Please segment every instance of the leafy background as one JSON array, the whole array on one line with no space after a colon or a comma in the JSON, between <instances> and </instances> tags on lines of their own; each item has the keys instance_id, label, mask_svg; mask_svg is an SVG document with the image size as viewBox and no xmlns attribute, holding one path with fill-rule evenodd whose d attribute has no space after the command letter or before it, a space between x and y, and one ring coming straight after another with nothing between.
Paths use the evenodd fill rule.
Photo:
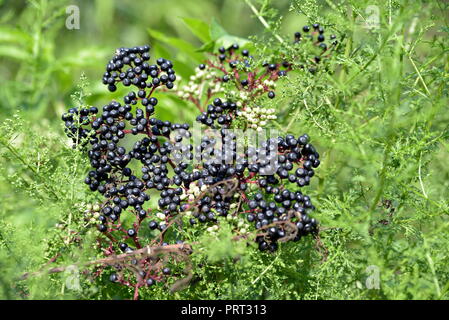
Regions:
<instances>
[{"instance_id":1,"label":"leafy background","mask_svg":"<svg viewBox=\"0 0 449 320\"><path fill-rule=\"evenodd\" d=\"M312 239L283 245L276 254L261 254L232 242L226 228L212 246L206 238L195 268L196 281L187 289L172 294L161 286L144 292L143 298L154 299L445 299L449 298L448 246L449 179L448 88L448 3L444 1L380 1L350 0L328 1L240 1L236 0L94 1L0 1L0 116L0 173L0 299L80 299L129 298L130 292L101 278L94 281L86 274L74 279L68 272L50 276L42 274L18 281L24 273L40 270L54 256L60 265L89 260L98 255L91 245L96 233L83 225L82 218L88 204L99 200L87 191L82 181L87 168L86 160L68 146L59 119L64 110L81 102L99 106L124 95L120 90L111 96L100 82L106 61L117 47L152 43L152 57L164 56L173 60L179 74L186 80L196 65L204 59L202 49L239 40L263 54L281 46L272 33L287 39L304 24L318 21L344 39L339 53L333 56L330 65L331 73L297 74L278 88L278 96L272 103L279 115L276 127L296 135L308 133L322 156L322 163L308 191L317 207L315 215L321 222L320 246ZM160 98L159 117L181 122L194 120L195 108L171 95ZM78 5L81 16L80 30L68 30L65 26L67 5ZM374 7L379 10L379 27L371 31L366 28ZM379 278L379 288L366 285L377 273ZM79 281L81 289L72 291L67 281ZM262 16L269 23L269 30L258 20ZM251 5L260 13L255 17Z\"/></svg>"}]
</instances>

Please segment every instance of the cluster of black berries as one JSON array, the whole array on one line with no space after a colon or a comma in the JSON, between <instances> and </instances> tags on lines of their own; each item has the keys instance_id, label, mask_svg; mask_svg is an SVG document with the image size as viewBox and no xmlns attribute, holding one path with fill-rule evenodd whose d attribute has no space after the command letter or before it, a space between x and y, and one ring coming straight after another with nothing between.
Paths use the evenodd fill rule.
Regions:
<instances>
[{"instance_id":1,"label":"cluster of black berries","mask_svg":"<svg viewBox=\"0 0 449 320\"><path fill-rule=\"evenodd\" d=\"M219 61L223 64L227 62L229 67L229 71L250 69L253 68L253 58L250 54L248 50L244 49L239 53L239 44L234 44L226 49L223 46L218 49L219 54L218 57ZM265 62L261 65L268 71L271 72L276 71L277 76L283 76L287 75L287 70L289 67L289 63L286 61L279 63L271 63ZM245 79L240 79L240 86L247 87L254 86L254 77L253 79L250 74L249 77ZM222 79L225 82L230 81L229 80L232 75L223 75ZM205 66L204 64L201 66Z\"/></svg>"},{"instance_id":2,"label":"cluster of black berries","mask_svg":"<svg viewBox=\"0 0 449 320\"><path fill-rule=\"evenodd\" d=\"M202 110L201 98L205 95L207 100L213 95L223 93L230 86L234 86L236 90L234 100L240 100L243 107L247 101L252 100L265 94L268 98L273 99L275 96L275 83L279 78L287 75L287 72L291 70L291 64L284 60L269 62L258 63L250 53L245 49L241 50L238 44L234 44L227 48L223 47L218 48L218 53L212 53L210 58L204 63L198 65L195 73L188 84L178 90L178 94L181 98L195 103L202 113L200 116L202 123L206 124L210 126L212 121L216 119L222 123L229 122L226 116L231 110L221 110L222 105L209 104L206 110ZM229 102L229 109L235 109L236 106ZM228 93L235 90L227 90Z\"/></svg>"},{"instance_id":3,"label":"cluster of black berries","mask_svg":"<svg viewBox=\"0 0 449 320\"><path fill-rule=\"evenodd\" d=\"M95 106L90 108L80 108L82 109L74 108L70 108L67 113L63 114L62 119L65 125L65 131L67 136L71 138L74 144L80 143L90 136L91 130L82 127L82 125L85 125L89 123L89 116L95 115L98 113L98 109Z\"/></svg>"},{"instance_id":4,"label":"cluster of black berries","mask_svg":"<svg viewBox=\"0 0 449 320\"><path fill-rule=\"evenodd\" d=\"M249 94L254 97L258 96L265 92L270 99L275 98L274 83L281 77L286 76L288 72L292 70L292 63L281 58L279 61L263 62L260 69L256 64L253 56L251 56L249 51L245 49L241 50L238 44L234 44L227 48L221 46L217 53L205 63L200 64L197 69L201 72L212 71L216 71L219 73L214 76L213 84L233 82L238 89ZM317 23L312 26L304 26L301 32L294 32L294 43L311 43L322 50L316 53L313 58L313 62L317 64L328 56L338 43L334 34L329 35L330 45L325 43L326 38L324 28ZM309 63L308 59L301 64L302 68ZM316 68L309 68L309 71L316 71ZM301 52L302 55L308 52ZM297 59L303 60L299 56Z\"/></svg>"},{"instance_id":5,"label":"cluster of black berries","mask_svg":"<svg viewBox=\"0 0 449 320\"><path fill-rule=\"evenodd\" d=\"M248 50L244 49L239 52L239 44L234 44L227 49L221 46L218 50L219 52L218 59L220 63L219 65L224 74L221 79L225 83L232 80L236 83L237 87L247 92L251 92L255 95L259 95L266 92L270 100L276 96L273 90L274 86L273 82L278 80L279 78L287 75L287 72L291 70L290 63L284 60L272 62L262 62L262 70L259 70L255 64Z\"/></svg>"},{"instance_id":6,"label":"cluster of black berries","mask_svg":"<svg viewBox=\"0 0 449 320\"><path fill-rule=\"evenodd\" d=\"M228 127L234 118L239 115L241 120L246 121L250 128L262 130L266 124L264 118L273 119L277 118L273 113L274 109L270 109L271 114L254 114L251 108L255 101L264 96L272 99L276 97L275 89L277 81L298 66L314 74L318 69L318 64L327 59L338 43L334 34L330 36L331 44L327 46L324 28L315 23L312 27L304 26L303 33L295 32L295 43L301 44L294 53L294 61L289 61L281 56L277 61L266 61L259 63L246 48L242 50L238 44L234 44L227 48L223 47L218 48L218 52L211 54L210 58L196 68L196 74L192 76L188 84L177 91L178 95L183 99L194 103L201 112L196 119L201 123L213 128L224 126ZM216 95L222 96L225 90L229 100L224 103L220 98L216 98L211 103L210 99ZM203 105L207 106L204 110Z\"/></svg>"},{"instance_id":7,"label":"cluster of black berries","mask_svg":"<svg viewBox=\"0 0 449 320\"><path fill-rule=\"evenodd\" d=\"M313 24L312 27L313 28L312 32L310 26L307 25L302 28L302 30L305 34L304 38L308 40L316 41L320 47L324 50L325 50L329 49L325 42L326 38L324 34L325 31L324 28L317 23ZM303 34L300 33L302 32L295 32L294 37L294 41L295 43L299 43L301 42L303 38ZM329 40L332 40L331 45L335 46L338 42L335 35L331 35ZM316 38L313 37L316 36Z\"/></svg>"},{"instance_id":8,"label":"cluster of black berries","mask_svg":"<svg viewBox=\"0 0 449 320\"><path fill-rule=\"evenodd\" d=\"M109 254L116 254L115 250L129 252L144 245L137 237L141 223L152 211L146 204L150 198L151 189L161 193L161 199L167 199L165 195L177 194L169 199L175 203L180 202L175 198L182 192L181 188L172 189L173 181L168 175L170 166L186 169L184 163L176 166L171 154L176 154L175 159L181 160L187 155L180 152L186 151L185 146L177 146L185 137L189 137L189 124L176 124L151 117L158 102L152 95L156 88L164 86L171 89L176 78L172 63L168 60L161 58L157 60L157 64L151 65L146 62L150 59L149 46L117 49L115 57L108 63L102 82L107 84L110 91L115 91L117 81L126 86L132 85L138 88L137 92L131 91L124 97L123 102L113 101L103 107L100 112L94 107L87 109L71 109L61 117L66 126L66 132L75 144L90 145L87 152L92 169L84 181L92 191L97 191L106 198L101 207L98 227L99 231L111 235L111 239L122 239L113 244ZM122 225L122 215L126 212L135 213L135 221L131 227L126 229ZM125 148L124 138L129 134L143 136L129 149ZM174 206L160 200L158 204L167 209L163 213L170 213ZM148 274L146 281L160 280L160 274ZM137 267L143 268L147 261L143 259L134 261ZM169 140L172 132L177 132L174 144ZM165 228L165 224L159 223L156 227L162 232ZM140 162L141 167L136 169L135 162ZM155 229L151 223L149 229ZM118 281L125 281L119 277ZM160 244L166 244L163 240Z\"/></svg>"},{"instance_id":9,"label":"cluster of black berries","mask_svg":"<svg viewBox=\"0 0 449 320\"><path fill-rule=\"evenodd\" d=\"M208 98L212 101L196 120L207 127L198 146L191 143L192 135L188 124L178 124L152 117L159 102L154 95L158 87L171 89L176 78L172 63L168 60L160 58L154 66L149 64L149 46L118 49L114 57L108 64L102 81L114 92L119 81L125 86L134 85L138 90L129 92L123 99L123 103L113 101L103 107L100 112L94 107L87 109L72 109L62 116L68 136L77 144L91 145L87 152L92 168L85 180L90 189L104 196L97 227L110 241L104 251L111 256L121 252L132 252L149 244L165 246L171 241L182 242L176 236L179 232L166 232L183 225L175 222L174 217L187 217L191 225L219 226L221 217L233 217L245 219L248 227L234 231L246 238L253 231L260 250L276 251L279 241L297 241L303 236L317 231L318 222L309 215L314 208L309 197L297 189L308 185L320 163L319 154L311 144L307 135L270 138L257 147L249 145L241 150L239 137L230 128L249 106L251 98L267 92L269 98L274 98L274 81L292 69L290 62L264 63L262 71L253 68L250 53L234 45L227 49L219 48L218 65L210 60L199 66L199 71L214 68L225 74L212 80L221 83L234 81L239 95L229 99L223 98L222 90L208 91ZM164 281L164 276L172 273L160 261L137 258L132 261L135 268L144 270L136 286L151 285L156 281ZM110 280L128 285L131 283L121 275L114 274ZM129 149L126 138L129 134L139 137ZM157 209L148 205L149 198L157 196ZM124 214L133 214L134 222L130 225ZM269 111L264 111L259 114L269 120ZM248 118L254 118L255 110Z\"/></svg>"},{"instance_id":10,"label":"cluster of black berries","mask_svg":"<svg viewBox=\"0 0 449 320\"><path fill-rule=\"evenodd\" d=\"M306 25L302 27L302 32L299 31L294 33L294 43L299 44L310 43L317 47L321 50L314 55L313 60L313 65L319 64L323 59L327 57L333 49L337 46L338 42L335 35L333 34L329 36L329 39L327 39L325 33L325 29L317 23L316 23L311 26ZM316 66L309 66L308 70L312 73L316 72ZM330 40L330 45L326 44L325 40ZM308 61L305 61L304 64L309 65ZM301 66L304 68L304 65Z\"/></svg>"},{"instance_id":11,"label":"cluster of black berries","mask_svg":"<svg viewBox=\"0 0 449 320\"><path fill-rule=\"evenodd\" d=\"M112 92L116 91L116 85L119 81L125 86L133 85L142 89L156 87L164 84L169 90L173 88L176 77L172 62L163 58L157 59L156 64L151 65L146 61L150 61L149 45L144 46L129 48L119 48L114 56L107 65L106 70L103 76L103 84L108 84L108 89Z\"/></svg>"},{"instance_id":12,"label":"cluster of black berries","mask_svg":"<svg viewBox=\"0 0 449 320\"><path fill-rule=\"evenodd\" d=\"M238 153L236 136L232 131L223 128L212 137L203 137L200 145L196 146L195 158L202 161L201 169L188 177L188 183L195 182L195 187L200 189L205 185L210 187L205 188L206 192L202 196L197 194L198 198L194 204L189 204L182 210L191 210L194 214L190 220L191 224L210 222L215 223L218 216L226 216L235 212L230 211L230 205L238 203L237 214L244 212L249 223L253 223L256 230L266 231L267 227L271 231L258 236L259 247L262 251L268 249L272 251L276 250L278 240L285 241L289 240L296 241L306 235L317 231L317 221L309 217L309 213L315 209L309 197L296 189L308 185L314 174L314 168L318 167L320 162L318 153L309 141L308 135L303 135L296 138L291 135L267 140L258 148L248 147L243 155ZM272 234L273 228L277 229L276 234ZM257 193L251 186L256 186Z\"/></svg>"},{"instance_id":13,"label":"cluster of black berries","mask_svg":"<svg viewBox=\"0 0 449 320\"><path fill-rule=\"evenodd\" d=\"M317 232L317 220L309 218L309 213L315 209L309 197L298 190L294 183L299 187L309 184L310 179L313 175L313 171L310 166L307 159L308 155L303 155L295 171L294 168L298 161L289 161L285 155L280 155L278 161L275 165L276 175L259 176L255 181L261 191L248 198L249 212L247 216L247 221L255 223L256 229L264 229L268 227L268 233L258 236L256 240L259 244L259 249L262 250L268 249L272 251L276 250L278 239L298 241L301 237L313 232ZM304 145L300 153L308 153ZM319 153L316 153L312 156L317 157ZM295 172L289 175L289 171Z\"/></svg>"},{"instance_id":14,"label":"cluster of black berries","mask_svg":"<svg viewBox=\"0 0 449 320\"><path fill-rule=\"evenodd\" d=\"M228 125L231 123L237 109L236 103L232 102L226 102L228 101L222 102L221 98L217 98L213 100L213 104L209 104L207 107L207 111L201 113L196 119L199 122L210 127L214 127L214 123L218 123L220 125Z\"/></svg>"},{"instance_id":15,"label":"cluster of black berries","mask_svg":"<svg viewBox=\"0 0 449 320\"><path fill-rule=\"evenodd\" d=\"M296 138L291 135L270 139L263 143L260 148L248 147L242 155L237 152L236 137L228 129L238 116L237 111L239 104L243 111L252 100L243 98L235 97L242 102L226 101L219 97L215 98L197 118L198 122L220 131L212 137L203 136L200 145L195 147L195 160L201 160L202 165L200 170L190 177L189 184L193 180L200 189L204 184L210 186L193 208L193 216L190 220L190 224L203 223L216 223L218 216L227 216L230 212L230 204L236 203L234 195L238 194L238 199L245 199L237 210L246 209L248 222L254 223L254 227L263 233L256 238L260 250L276 250L278 241L298 240L303 236L317 231L318 222L308 214L315 209L309 197L294 189L309 185L315 169L320 165L319 155L309 140L309 136L305 134ZM198 70L217 69L226 74L215 80L226 83L232 80L239 92L252 94L251 99L263 92L268 92L269 99L275 97L272 87L274 82L291 70L292 64L286 61L279 63L264 63L262 71L253 68L251 56L247 50L243 50L238 54L239 46L235 44L227 49L219 48L218 63L212 59L198 66ZM237 181L232 193L225 190L230 188L226 181ZM259 192L255 194L250 185L256 185ZM247 78L243 79L244 74Z\"/></svg>"}]
</instances>

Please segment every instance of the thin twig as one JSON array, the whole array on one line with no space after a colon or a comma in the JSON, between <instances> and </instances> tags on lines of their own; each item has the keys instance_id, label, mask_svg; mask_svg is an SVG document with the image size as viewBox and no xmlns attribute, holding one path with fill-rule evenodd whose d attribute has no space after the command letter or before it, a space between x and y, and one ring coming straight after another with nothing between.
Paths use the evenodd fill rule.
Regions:
<instances>
[{"instance_id":1,"label":"thin twig","mask_svg":"<svg viewBox=\"0 0 449 320\"><path fill-rule=\"evenodd\" d=\"M83 263L75 264L74 265L81 265L86 267L89 266L101 264L102 265L111 265L128 260L137 256L141 255L147 257L153 257L163 253L175 253L187 255L191 253L192 249L190 245L182 243L184 244L169 245L165 246L156 246L152 247L148 246L141 249L111 257L94 260ZM25 280L31 276L35 276L44 273L50 274L62 272L73 265L66 266L55 267L43 272L26 273L21 276L19 280Z\"/></svg>"},{"instance_id":2,"label":"thin twig","mask_svg":"<svg viewBox=\"0 0 449 320\"><path fill-rule=\"evenodd\" d=\"M263 272L252 282L252 286L253 285L268 271L276 261L278 259L279 255L276 256L276 257L269 266L267 266Z\"/></svg>"},{"instance_id":3,"label":"thin twig","mask_svg":"<svg viewBox=\"0 0 449 320\"><path fill-rule=\"evenodd\" d=\"M420 184L423 194L427 200L428 196L425 190L423 182L421 175L421 164L422 152L420 152L419 163L418 171Z\"/></svg>"},{"instance_id":4,"label":"thin twig","mask_svg":"<svg viewBox=\"0 0 449 320\"><path fill-rule=\"evenodd\" d=\"M429 98L431 97L431 94L421 74L413 60L410 55L408 57L412 64L418 76L418 77L422 83L424 87Z\"/></svg>"},{"instance_id":5,"label":"thin twig","mask_svg":"<svg viewBox=\"0 0 449 320\"><path fill-rule=\"evenodd\" d=\"M306 109L310 114L313 121L319 128L325 132L326 131L325 128L322 127L316 120L313 114L309 109L307 104L306 99L303 99L303 102Z\"/></svg>"},{"instance_id":6,"label":"thin twig","mask_svg":"<svg viewBox=\"0 0 449 320\"><path fill-rule=\"evenodd\" d=\"M252 4L250 1L251 0L245 0L246 3L257 17L264 27L272 33L279 42L283 44L284 42L284 40L272 30L267 22L261 15L258 11Z\"/></svg>"}]
</instances>

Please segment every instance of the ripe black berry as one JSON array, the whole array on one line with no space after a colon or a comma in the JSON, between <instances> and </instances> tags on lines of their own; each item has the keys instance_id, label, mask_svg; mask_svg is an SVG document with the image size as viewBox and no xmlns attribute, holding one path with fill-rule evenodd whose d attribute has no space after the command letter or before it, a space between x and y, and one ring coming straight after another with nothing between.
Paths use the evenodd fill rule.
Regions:
<instances>
[{"instance_id":1,"label":"ripe black berry","mask_svg":"<svg viewBox=\"0 0 449 320\"><path fill-rule=\"evenodd\" d=\"M110 275L109 280L114 283L118 281L118 276L114 273Z\"/></svg>"},{"instance_id":2,"label":"ripe black berry","mask_svg":"<svg viewBox=\"0 0 449 320\"><path fill-rule=\"evenodd\" d=\"M169 275L171 273L171 269L167 267L165 268L163 268L162 272L164 273L162 274Z\"/></svg>"}]
</instances>

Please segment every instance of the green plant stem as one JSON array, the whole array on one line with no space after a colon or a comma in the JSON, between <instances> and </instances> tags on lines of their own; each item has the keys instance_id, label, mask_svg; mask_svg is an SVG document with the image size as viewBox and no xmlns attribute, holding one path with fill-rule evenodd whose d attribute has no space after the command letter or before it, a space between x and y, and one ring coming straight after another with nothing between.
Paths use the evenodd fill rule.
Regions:
<instances>
[{"instance_id":1,"label":"green plant stem","mask_svg":"<svg viewBox=\"0 0 449 320\"><path fill-rule=\"evenodd\" d=\"M279 42L283 44L284 42L284 40L278 35L273 31L267 22L264 18L259 12L253 5L250 1L251 0L245 0L245 2L250 8L257 17L264 27L273 34L273 35Z\"/></svg>"}]
</instances>

